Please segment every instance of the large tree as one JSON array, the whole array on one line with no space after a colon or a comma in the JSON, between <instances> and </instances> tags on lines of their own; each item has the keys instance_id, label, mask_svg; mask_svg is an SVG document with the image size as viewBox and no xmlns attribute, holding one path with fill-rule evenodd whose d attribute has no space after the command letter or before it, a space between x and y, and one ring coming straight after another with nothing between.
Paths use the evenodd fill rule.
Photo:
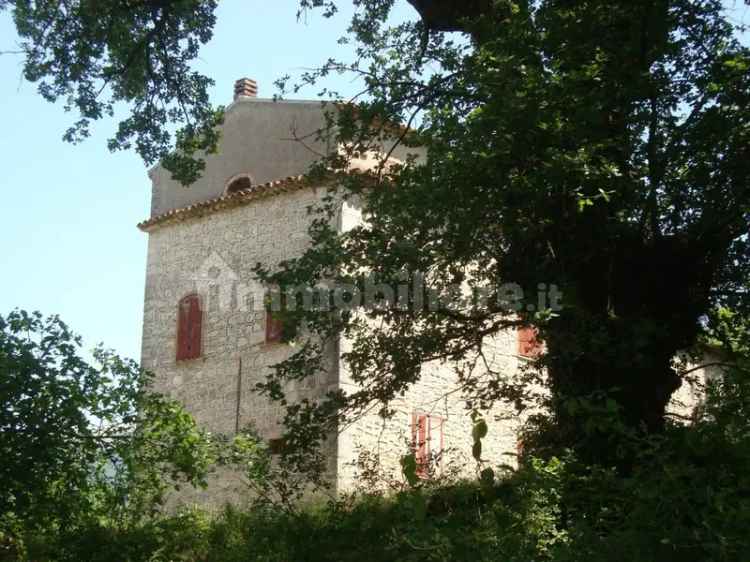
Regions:
<instances>
[{"instance_id":1,"label":"large tree","mask_svg":"<svg viewBox=\"0 0 750 562\"><path fill-rule=\"evenodd\" d=\"M719 304L747 310L750 200L750 55L718 0L631 0L619 2L544 0L409 1L420 17L415 22L388 24L394 0L357 0L349 34L356 47L356 61L330 61L301 79L315 82L333 71L349 71L361 76L367 92L336 111L338 141L351 149L323 163L326 168L346 169L348 156L376 147L383 132L426 149L426 159L383 169L373 178L338 176L340 192L359 194L368 222L340 237L331 231L325 217L314 223L312 251L277 268L259 268L261 278L284 285L315 284L321 281L360 282L358 272L371 271L379 283L399 284L406 272L424 272L426 285L445 301L460 282L490 292L487 302L429 310L414 305L366 309L357 314L338 311L294 312L290 320L305 320L313 332L290 361L280 364L263 389L279 399L284 378L308 376L322 367L319 340L346 335L352 343L344 358L365 390L321 404L294 405L287 416L290 427L308 428L377 404L385 405L418 377L427 360L453 359L468 397L478 406L499 399L521 399L524 391L504 373L470 367L483 360L483 344L500 330L519 323L535 323L548 350L538 363L547 369L556 439L604 460L611 450L582 413L617 408L631 430L660 431L669 397L681 383L672 358L695 343L703 328L703 317ZM129 147L132 138L147 162L161 157L186 183L197 178L201 165L188 157L191 149L215 147L213 128L220 116L209 107L204 90L209 81L188 69L200 43L210 39L215 3L194 0L141 2L0 2L0 7L12 5L26 56L26 75L48 99L66 95L83 115L70 137L121 100L134 102L133 116L122 124L112 147ZM519 317L510 316L493 289L510 280L526 288ZM564 296L561 311L532 310L539 284L556 285ZM189 124L174 154L162 125L165 120ZM300 8L336 15L335 0L301 0ZM99 100L102 90L112 94L109 102Z\"/></svg>"},{"instance_id":2,"label":"large tree","mask_svg":"<svg viewBox=\"0 0 750 562\"><path fill-rule=\"evenodd\" d=\"M401 121L415 128L403 131L403 140L427 147L427 162L412 162L378 177L389 188L363 190L368 224L338 239L320 230L315 250L268 280L291 285L317 276L321 262L350 282L357 271L374 271L377 281L396 285L404 271L428 272L426 285L449 301L453 284L464 283L488 289L513 280L526 290L519 321L537 324L548 350L538 365L546 368L555 441L578 448L595 460L616 461L608 427L590 416L619 410L627 429L652 432L663 428L667 403L682 381L673 363L676 353L693 347L705 326L705 317L716 305L729 304L746 310L750 205L750 51L741 44L719 1L539 2L413 2L423 21L387 27L389 2L362 2L350 28L360 47L355 63L330 62L313 80L335 68L362 74L371 98L349 113L339 139L357 153L373 146L385 123ZM474 405L523 395L506 373L465 368L483 359L485 341L514 322L492 293L489 301L440 310L368 310L367 316L345 317L340 329L354 341L347 359L366 390L339 400L364 409L374 398L385 403L419 378L420 367L430 359L458 360L461 381ZM554 283L564 295L562 310L539 311L536 288ZM345 189L359 191L363 182L352 179ZM291 363L278 371L285 376L300 367ZM336 158L328 166L346 165ZM332 3L308 2L313 7Z\"/></svg>"}]
</instances>

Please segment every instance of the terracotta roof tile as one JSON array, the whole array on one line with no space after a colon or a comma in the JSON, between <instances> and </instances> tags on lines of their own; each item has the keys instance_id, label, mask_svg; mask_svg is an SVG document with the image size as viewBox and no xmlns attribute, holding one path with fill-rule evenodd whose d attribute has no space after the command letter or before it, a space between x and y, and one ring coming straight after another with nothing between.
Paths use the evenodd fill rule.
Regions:
<instances>
[{"instance_id":1,"label":"terracotta roof tile","mask_svg":"<svg viewBox=\"0 0 750 562\"><path fill-rule=\"evenodd\" d=\"M304 176L300 175L256 185L249 188L196 203L151 217L137 225L140 230L148 232L157 227L195 217L200 217L218 210L244 205L256 200L298 190L315 185L307 180Z\"/></svg>"}]
</instances>

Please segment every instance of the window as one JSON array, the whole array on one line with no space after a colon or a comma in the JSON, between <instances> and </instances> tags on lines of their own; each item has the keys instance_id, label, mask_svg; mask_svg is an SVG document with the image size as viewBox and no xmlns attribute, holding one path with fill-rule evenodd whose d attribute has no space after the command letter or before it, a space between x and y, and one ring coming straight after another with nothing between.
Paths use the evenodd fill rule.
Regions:
<instances>
[{"instance_id":1,"label":"window","mask_svg":"<svg viewBox=\"0 0 750 562\"><path fill-rule=\"evenodd\" d=\"M202 313L199 296L196 294L189 294L179 301L178 312L177 345L177 361L199 358L201 354L201 339Z\"/></svg>"},{"instance_id":2,"label":"window","mask_svg":"<svg viewBox=\"0 0 750 562\"><path fill-rule=\"evenodd\" d=\"M225 189L225 194L229 195L235 193L252 188L254 182L249 174L240 174L229 179L227 183Z\"/></svg>"},{"instance_id":3,"label":"window","mask_svg":"<svg viewBox=\"0 0 750 562\"><path fill-rule=\"evenodd\" d=\"M519 437L516 443L516 459L519 467L525 463L526 459L526 444L523 438Z\"/></svg>"},{"instance_id":4,"label":"window","mask_svg":"<svg viewBox=\"0 0 750 562\"><path fill-rule=\"evenodd\" d=\"M268 445L268 450L271 455L282 455L286 446L285 438L274 438L269 440Z\"/></svg>"},{"instance_id":5,"label":"window","mask_svg":"<svg viewBox=\"0 0 750 562\"><path fill-rule=\"evenodd\" d=\"M439 417L423 413L414 413L412 416L412 446L414 451L417 467L416 475L423 479L429 477L431 463L435 460L439 460L443 450L444 442L443 430L444 420Z\"/></svg>"},{"instance_id":6,"label":"window","mask_svg":"<svg viewBox=\"0 0 750 562\"><path fill-rule=\"evenodd\" d=\"M518 337L518 354L524 357L535 358L541 354L542 350L542 344L537 338L537 330L532 326L519 328L517 333Z\"/></svg>"},{"instance_id":7,"label":"window","mask_svg":"<svg viewBox=\"0 0 750 562\"><path fill-rule=\"evenodd\" d=\"M519 459L524 456L525 444L523 438L518 438L516 444L516 452Z\"/></svg>"},{"instance_id":8,"label":"window","mask_svg":"<svg viewBox=\"0 0 750 562\"><path fill-rule=\"evenodd\" d=\"M278 343L282 342L283 330L283 321L278 313L267 309L266 312L266 322L265 339L266 343Z\"/></svg>"}]
</instances>

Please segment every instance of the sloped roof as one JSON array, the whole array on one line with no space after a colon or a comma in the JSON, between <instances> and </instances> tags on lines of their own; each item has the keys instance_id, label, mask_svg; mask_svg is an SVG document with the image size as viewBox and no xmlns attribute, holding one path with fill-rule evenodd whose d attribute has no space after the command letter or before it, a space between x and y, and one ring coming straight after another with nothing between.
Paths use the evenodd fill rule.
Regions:
<instances>
[{"instance_id":1,"label":"sloped roof","mask_svg":"<svg viewBox=\"0 0 750 562\"><path fill-rule=\"evenodd\" d=\"M158 227L192 218L206 215L219 210L241 206L257 200L295 191L316 185L320 185L320 182L312 183L304 176L300 175L252 186L252 187L168 211L159 215L154 216L138 224L138 228L145 232L150 232Z\"/></svg>"}]
</instances>

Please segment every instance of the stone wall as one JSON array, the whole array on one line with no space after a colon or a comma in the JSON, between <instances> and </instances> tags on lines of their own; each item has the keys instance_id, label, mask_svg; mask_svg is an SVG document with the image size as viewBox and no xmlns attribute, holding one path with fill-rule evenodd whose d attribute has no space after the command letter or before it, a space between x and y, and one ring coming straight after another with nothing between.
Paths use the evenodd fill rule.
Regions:
<instances>
[{"instance_id":1,"label":"stone wall","mask_svg":"<svg viewBox=\"0 0 750 562\"><path fill-rule=\"evenodd\" d=\"M254 286L252 268L256 263L273 264L298 255L309 245L307 207L316 202L326 193L325 188L307 188L157 227L150 231L145 296L142 365L157 374L155 389L181 401L202 426L213 432L232 434L237 426L237 409L239 400L239 428L251 423L265 440L280 437L282 409L252 391L255 384L263 380L270 366L288 356L292 349L286 344L265 344L265 312L257 307L258 287ZM368 415L328 444L331 470L337 472L336 483L339 490L349 490L355 485L356 471L352 464L361 448L380 451L383 466L400 477L399 461L411 438L411 417L414 412L424 412L442 418L445 452L442 465L459 464L467 477L474 473L476 465L471 456L471 420L459 393L451 392L457 381L450 365L426 365L424 379L393 405L399 412L384 428L377 415ZM198 291L203 305L202 352L200 359L176 362L177 303L183 296ZM486 440L484 456L493 463L514 462L515 439L516 418L510 409L497 407L486 414L491 436ZM182 500L218 505L243 498L244 488L239 475L226 471L212 481L208 492L181 495ZM338 369L314 380L305 380L288 389L291 400L318 397L339 384L351 388L345 368L340 382ZM515 333L505 333L490 346L492 359L499 368L514 370L517 364ZM344 206L337 226L346 231L358 222L358 210ZM339 364L332 354L331 364Z\"/></svg>"},{"instance_id":2,"label":"stone wall","mask_svg":"<svg viewBox=\"0 0 750 562\"><path fill-rule=\"evenodd\" d=\"M697 408L704 404L706 384L712 381L719 380L724 374L724 364L720 350L708 347L704 347L692 353L681 353L675 359L675 368L682 377L682 383L680 387L672 396L667 409L667 417L678 423L690 423Z\"/></svg>"},{"instance_id":3,"label":"stone wall","mask_svg":"<svg viewBox=\"0 0 750 562\"><path fill-rule=\"evenodd\" d=\"M532 405L520 415L510 403L496 403L480 412L490 428L483 442L482 464L472 457L472 420L454 370L454 365L450 363L424 365L421 381L388 405L396 413L387 420L382 419L375 408L344 430L339 438L337 484L339 492L355 491L362 484L361 479L367 467L366 457L377 459L384 480L403 480L400 464L402 457L410 452L412 444L412 417L414 413L427 413L443 420L443 444L433 443L433 447L442 448L442 455L435 467L435 474L474 478L482 468L491 467L496 470L502 465L517 466L519 447L519 431L529 415L539 410ZM677 371L687 373L680 388L674 395L667 409L667 416L678 423L689 423L697 409L703 404L706 382L722 377L721 356L714 350L706 349L696 354L680 354L675 360ZM515 330L507 329L485 343L484 352L492 369L508 380L521 373L528 360L518 354L518 337ZM346 365L340 366L342 388L352 392L359 388L352 380ZM534 384L529 390L539 396L546 394L546 387ZM342 348L348 349L345 341Z\"/></svg>"},{"instance_id":4,"label":"stone wall","mask_svg":"<svg viewBox=\"0 0 750 562\"><path fill-rule=\"evenodd\" d=\"M400 464L401 458L409 453L412 441L412 415L424 413L442 421L442 444L438 443L437 436L433 435L432 450L437 451L442 447L442 453L434 466L435 475L446 475L472 478L487 466L497 469L499 465L517 466L517 435L522 419L511 405L499 402L480 412L488 426L488 436L483 440L482 461L481 466L472 456L472 432L473 422L452 363L433 362L423 366L421 380L388 405L396 414L386 420L382 419L375 409L344 430L339 437L338 488L340 492L354 491L360 484L362 469L358 462L362 453L376 457L386 479L402 479ZM506 330L486 342L484 350L493 371L512 377L526 360L517 355L517 338L515 330ZM358 389L344 363L340 367L342 388L350 392Z\"/></svg>"},{"instance_id":5,"label":"stone wall","mask_svg":"<svg viewBox=\"0 0 750 562\"><path fill-rule=\"evenodd\" d=\"M309 206L325 195L325 188L307 188L155 228L149 234L142 350L142 366L156 373L156 390L180 400L202 426L213 432L232 434L236 428L238 399L240 428L252 423L263 438L272 439L281 436L281 409L253 392L254 385L264 379L269 366L288 356L292 351L287 344L265 342L265 313L262 309L262 298L253 282L252 268L256 263L273 264L300 254L308 244ZM183 296L196 291L200 294L203 307L202 352L200 359L176 362L177 303ZM227 500L237 501L245 490L237 475L226 472L213 481L208 495L184 496L186 500L221 504ZM291 399L319 396L336 385L336 372L327 377L303 381L288 388ZM336 443L330 443L332 454Z\"/></svg>"},{"instance_id":6,"label":"stone wall","mask_svg":"<svg viewBox=\"0 0 750 562\"><path fill-rule=\"evenodd\" d=\"M430 448L440 454L433 464L435 475L467 477L476 476L481 469L505 464L517 466L518 431L524 420L512 406L506 403L496 403L479 412L488 424L488 436L483 442L482 463L478 463L472 455L473 440L472 435L473 421L452 362L433 362L423 365L420 381L387 406L396 413L387 419L380 417L377 407L357 418L356 422L344 428L339 436L337 486L338 492L351 492L362 484L361 478L367 466L366 458L377 461L383 480L403 481L400 461L413 447L413 415L427 414L442 424L442 444L434 434ZM518 355L517 331L508 329L485 341L483 350L490 368L506 380L516 376L528 360ZM343 205L339 227L344 232L363 223L361 209L351 200ZM346 392L355 392L360 388L353 380L346 364L340 359L340 386ZM481 378L486 371L482 366L475 368L474 374ZM344 340L340 346L344 353L350 348L350 343Z\"/></svg>"}]
</instances>

